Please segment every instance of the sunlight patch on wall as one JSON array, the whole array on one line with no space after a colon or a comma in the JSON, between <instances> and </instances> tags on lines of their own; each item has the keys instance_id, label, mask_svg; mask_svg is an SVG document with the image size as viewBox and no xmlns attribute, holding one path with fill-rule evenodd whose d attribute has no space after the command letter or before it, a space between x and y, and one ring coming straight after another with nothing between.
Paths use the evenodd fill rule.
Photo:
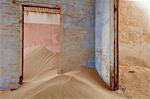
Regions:
<instances>
[{"instance_id":1,"label":"sunlight patch on wall","mask_svg":"<svg viewBox=\"0 0 150 99\"><path fill-rule=\"evenodd\" d=\"M128 0L131 1L135 2L135 4L136 4L144 10L146 9L150 9L150 0Z\"/></svg>"},{"instance_id":2,"label":"sunlight patch on wall","mask_svg":"<svg viewBox=\"0 0 150 99\"><path fill-rule=\"evenodd\" d=\"M29 13L25 12L25 23L34 23L47 24L60 24L60 20L57 19L60 19L60 14L50 14L42 13L28 12Z\"/></svg>"},{"instance_id":3,"label":"sunlight patch on wall","mask_svg":"<svg viewBox=\"0 0 150 99\"><path fill-rule=\"evenodd\" d=\"M142 9L145 14L142 16L145 16L146 17L148 21L147 21L150 26L150 16L149 18L150 14L150 0L130 0L128 1L134 2L135 5L137 5L137 7L141 9L141 11Z\"/></svg>"}]
</instances>

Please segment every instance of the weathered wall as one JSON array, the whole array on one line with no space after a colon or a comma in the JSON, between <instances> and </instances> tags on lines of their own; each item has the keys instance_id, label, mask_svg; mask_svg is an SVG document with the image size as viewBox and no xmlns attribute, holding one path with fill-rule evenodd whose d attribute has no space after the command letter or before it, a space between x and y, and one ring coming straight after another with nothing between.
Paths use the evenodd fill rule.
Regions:
<instances>
[{"instance_id":1,"label":"weathered wall","mask_svg":"<svg viewBox=\"0 0 150 99\"><path fill-rule=\"evenodd\" d=\"M21 8L17 5L11 3L11 0L0 0L0 88L14 88L20 86L15 82L19 82L19 78L21 75L21 58L22 60L21 51L22 49L21 44Z\"/></svg>"},{"instance_id":2,"label":"weathered wall","mask_svg":"<svg viewBox=\"0 0 150 99\"><path fill-rule=\"evenodd\" d=\"M143 0L135 2L137 1L124 0L120 0L119 17L119 43L120 49L119 47L120 55L120 64L123 65L125 64L134 65L132 66L137 65L150 67L150 61L149 63L150 57L150 52L149 54L150 48L150 17L149 19L150 13L150 3L142 1Z\"/></svg>"},{"instance_id":3,"label":"weathered wall","mask_svg":"<svg viewBox=\"0 0 150 99\"><path fill-rule=\"evenodd\" d=\"M43 46L55 53L59 53L60 51L60 14L48 14L44 13L46 14L40 13L30 12L26 13L25 11L24 16L24 53L27 50L34 48L38 46L39 48L39 46Z\"/></svg>"},{"instance_id":4,"label":"weathered wall","mask_svg":"<svg viewBox=\"0 0 150 99\"><path fill-rule=\"evenodd\" d=\"M113 0L96 0L96 19L95 24L96 22L95 31L95 57L95 65L98 72L103 80L110 86L110 76L112 67L114 67L114 36L114 32L113 30L114 24L112 20L113 20L113 9L114 5L113 4Z\"/></svg>"},{"instance_id":5,"label":"weathered wall","mask_svg":"<svg viewBox=\"0 0 150 99\"><path fill-rule=\"evenodd\" d=\"M94 65L94 33L95 19L94 21L95 15L95 0L16 0L22 2L26 1L28 3L33 3L34 5L39 4L43 4L47 5L51 4L54 5L61 6L62 10L61 11L61 24L62 28L61 35L61 49L62 53L61 62L61 68L66 71L71 70L69 69L75 68L79 65L83 64L86 65ZM14 4L13 5L12 0L1 0L0 3L0 88L5 87L3 88L8 88L12 87L13 88L18 86L19 85L15 82L19 82L19 79L18 79L21 75L21 68L22 62L21 64L22 54L22 30L21 26L22 18L22 8L21 4ZM90 60L87 63L86 60Z\"/></svg>"},{"instance_id":6,"label":"weathered wall","mask_svg":"<svg viewBox=\"0 0 150 99\"><path fill-rule=\"evenodd\" d=\"M58 53L60 52L60 25L52 24L42 24L38 23L40 24L30 23L25 23L24 26L24 47L25 51L39 46L43 46L50 50L51 52Z\"/></svg>"}]
</instances>

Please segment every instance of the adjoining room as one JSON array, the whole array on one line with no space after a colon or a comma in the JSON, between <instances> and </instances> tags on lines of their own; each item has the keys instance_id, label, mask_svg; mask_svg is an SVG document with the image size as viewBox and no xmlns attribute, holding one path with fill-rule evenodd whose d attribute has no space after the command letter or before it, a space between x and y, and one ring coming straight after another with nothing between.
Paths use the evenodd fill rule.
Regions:
<instances>
[{"instance_id":1,"label":"adjoining room","mask_svg":"<svg viewBox=\"0 0 150 99\"><path fill-rule=\"evenodd\" d=\"M60 45L60 9L58 8L46 8L40 7L24 6L24 15L23 34L23 46L24 44L23 51L24 51L23 56L24 54L23 61L23 66L24 72L23 77L24 75L24 80L31 79L30 77L35 77L35 75L41 76L40 75L40 73L45 72L40 70L49 70L54 66L50 66L55 62L52 62L52 56L57 56L54 58L58 58L54 61L59 61ZM58 66L57 67L58 69ZM35 69L36 68L38 69Z\"/></svg>"}]
</instances>

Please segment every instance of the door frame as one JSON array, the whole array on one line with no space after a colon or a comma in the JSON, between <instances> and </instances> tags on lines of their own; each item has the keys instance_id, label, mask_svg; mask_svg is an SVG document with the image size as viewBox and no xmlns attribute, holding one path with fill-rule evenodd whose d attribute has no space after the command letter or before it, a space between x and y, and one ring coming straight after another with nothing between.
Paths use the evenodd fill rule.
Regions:
<instances>
[{"instance_id":1,"label":"door frame","mask_svg":"<svg viewBox=\"0 0 150 99\"><path fill-rule=\"evenodd\" d=\"M110 71L110 89L114 91L119 89L119 35L118 30L119 30L118 26L119 22L118 24L119 20L119 0L110 0L111 5L110 3L111 9L110 8L111 12L110 10L111 15L110 13L111 21L111 31L113 31L113 34L111 34L111 39L113 36L113 42L112 40L113 44L112 43L113 47L112 48L114 49L111 49L112 55L111 54L112 58L113 62L112 61L110 68L111 66Z\"/></svg>"},{"instance_id":2,"label":"door frame","mask_svg":"<svg viewBox=\"0 0 150 99\"><path fill-rule=\"evenodd\" d=\"M111 85L110 83L111 87L110 85L111 90L115 90L114 91L119 89L119 30L118 26L119 22L119 0L112 0L113 2L113 8L111 7L113 9L111 9L113 12L113 20L112 20L114 24L113 27L114 25L113 29L114 27L113 32L114 30L114 67L112 71L111 69L111 77L110 75L111 79Z\"/></svg>"},{"instance_id":3,"label":"door frame","mask_svg":"<svg viewBox=\"0 0 150 99\"><path fill-rule=\"evenodd\" d=\"M23 3L21 4L22 8L22 69L21 73L22 71L22 76L20 77L21 81L20 79L20 84L24 83L23 82L24 74L24 7L34 7L43 8L47 8L52 9L50 8L56 9L54 8L59 9L60 9L60 37L62 34L63 29L62 26L63 28L62 23L63 25L62 20L63 18L61 13L62 9L62 7L55 5L51 5L39 4L27 3L29 4L24 3L26 4ZM60 66L62 65L59 64L59 68L62 68ZM61 41L61 36L60 38L60 43Z\"/></svg>"}]
</instances>

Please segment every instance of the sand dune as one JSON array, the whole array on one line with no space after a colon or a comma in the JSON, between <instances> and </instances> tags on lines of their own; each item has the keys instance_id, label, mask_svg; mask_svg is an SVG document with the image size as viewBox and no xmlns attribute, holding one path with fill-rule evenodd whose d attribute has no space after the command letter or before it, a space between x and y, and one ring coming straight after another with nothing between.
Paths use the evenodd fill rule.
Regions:
<instances>
[{"instance_id":1,"label":"sand dune","mask_svg":"<svg viewBox=\"0 0 150 99\"><path fill-rule=\"evenodd\" d=\"M93 69L84 67L80 67L78 70L72 71L62 74L58 74L57 75L59 54L55 54L50 51L47 49L41 46L40 46L33 49L27 51L25 55L25 61L24 66L25 64L24 77L24 83L21 88L18 89L14 91L5 92L1 92L0 97L0 99L125 99L125 97L121 96L118 94L107 89L94 68Z\"/></svg>"},{"instance_id":2,"label":"sand dune","mask_svg":"<svg viewBox=\"0 0 150 99\"><path fill-rule=\"evenodd\" d=\"M40 77L38 76L43 75L43 73L49 72L51 70L58 68L59 58L59 54L55 54L51 52L51 51L47 49L43 46L39 46L34 48L33 48L25 52L24 67L24 81L36 79L36 77Z\"/></svg>"}]
</instances>

